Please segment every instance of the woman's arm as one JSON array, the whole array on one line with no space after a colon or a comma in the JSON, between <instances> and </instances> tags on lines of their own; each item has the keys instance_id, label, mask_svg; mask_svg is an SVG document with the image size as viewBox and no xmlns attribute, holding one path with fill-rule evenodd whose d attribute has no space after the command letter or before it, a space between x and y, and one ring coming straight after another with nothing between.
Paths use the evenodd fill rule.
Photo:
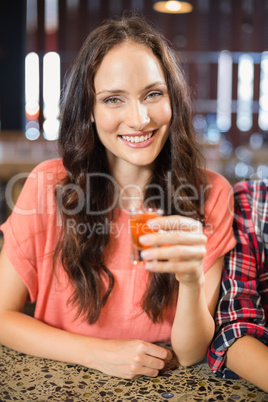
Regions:
<instances>
[{"instance_id":1,"label":"woman's arm","mask_svg":"<svg viewBox=\"0 0 268 402\"><path fill-rule=\"evenodd\" d=\"M213 316L219 295L219 289L222 270L223 257L218 259L205 275L203 272L203 260L206 253L206 237L202 232L202 227L200 223L192 219L179 216L169 216L160 218L156 220L162 230L157 233L140 237L140 241L147 245L157 246L166 245L165 247L156 247L142 252L142 256L146 262L146 268L154 272L167 272L174 273L176 278L179 282L179 290L177 307L172 329L171 338L173 349L179 361L183 365L191 365L196 363L204 358L208 347L213 337L215 329Z\"/></svg>"},{"instance_id":2,"label":"woman's arm","mask_svg":"<svg viewBox=\"0 0 268 402\"><path fill-rule=\"evenodd\" d=\"M115 376L126 378L134 378L140 375L157 376L160 369L164 367L166 360L170 360L172 356L170 351L150 343L138 340L129 341L121 340L106 340L74 334L50 326L34 318L24 315L22 311L28 292L26 287L7 257L3 248L0 259L0 343L15 350L35 356L77 364L96 369Z\"/></svg>"},{"instance_id":3,"label":"woman's arm","mask_svg":"<svg viewBox=\"0 0 268 402\"><path fill-rule=\"evenodd\" d=\"M215 327L213 316L219 295L219 290L222 267L223 257L218 259L205 275L199 281L185 284L186 283L180 282L177 308L172 330L172 342L173 348L181 364L188 366L196 363L204 358L208 347L211 342L214 335Z\"/></svg>"},{"instance_id":4,"label":"woman's arm","mask_svg":"<svg viewBox=\"0 0 268 402\"><path fill-rule=\"evenodd\" d=\"M225 364L226 367L236 373L243 378L247 380L256 385L268 393L268 384L267 380L268 366L268 347L256 338L249 336L244 336L238 339L228 348Z\"/></svg>"}]
</instances>

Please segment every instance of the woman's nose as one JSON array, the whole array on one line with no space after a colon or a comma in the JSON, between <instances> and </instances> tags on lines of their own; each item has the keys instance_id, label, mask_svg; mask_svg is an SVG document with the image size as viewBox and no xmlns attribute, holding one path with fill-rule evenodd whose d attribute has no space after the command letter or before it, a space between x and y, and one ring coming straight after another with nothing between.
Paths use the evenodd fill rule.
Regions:
<instances>
[{"instance_id":1,"label":"woman's nose","mask_svg":"<svg viewBox=\"0 0 268 402\"><path fill-rule=\"evenodd\" d=\"M129 105L126 115L126 119L125 122L128 126L136 131L142 131L150 121L150 117L148 115L148 111L146 106L139 103L137 103Z\"/></svg>"}]
</instances>

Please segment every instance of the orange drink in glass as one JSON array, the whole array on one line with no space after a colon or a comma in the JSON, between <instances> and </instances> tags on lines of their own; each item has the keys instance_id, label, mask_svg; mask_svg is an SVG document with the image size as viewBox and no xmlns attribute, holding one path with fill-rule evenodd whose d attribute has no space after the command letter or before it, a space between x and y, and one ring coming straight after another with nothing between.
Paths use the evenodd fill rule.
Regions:
<instances>
[{"instance_id":1,"label":"orange drink in glass","mask_svg":"<svg viewBox=\"0 0 268 402\"><path fill-rule=\"evenodd\" d=\"M148 248L152 247L143 245L139 242L139 237L146 234L150 234L158 231L159 229L158 227L148 226L147 221L151 219L156 218L163 215L164 211L158 208L143 208L137 209L130 210L130 225L132 237L132 261L135 265L143 262L141 255L141 251Z\"/></svg>"}]
</instances>

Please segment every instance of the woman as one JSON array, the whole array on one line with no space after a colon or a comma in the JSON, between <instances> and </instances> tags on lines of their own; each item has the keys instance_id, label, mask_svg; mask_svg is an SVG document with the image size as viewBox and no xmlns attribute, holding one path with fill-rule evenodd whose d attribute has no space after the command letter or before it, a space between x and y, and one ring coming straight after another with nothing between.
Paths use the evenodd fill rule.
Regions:
<instances>
[{"instance_id":1,"label":"woman","mask_svg":"<svg viewBox=\"0 0 268 402\"><path fill-rule=\"evenodd\" d=\"M62 159L42 163L29 176L12 215L3 226L4 242L0 265L0 343L20 351L43 357L81 364L115 376L133 378L140 375L157 376L159 371L171 357L171 352L153 343L171 340L173 350L182 365L192 365L203 358L214 333L213 315L218 296L223 255L236 244L232 233L232 215L228 208L231 186L222 176L201 169L198 148L192 128L187 86L175 55L161 35L142 19L134 16L117 21L109 21L96 29L87 38L74 65L66 90L63 104L59 144ZM159 232L140 237L140 241L148 246L143 254L144 266L134 266L130 261L131 247L128 209L143 204L164 208L166 215L150 222L160 228ZM36 302L35 318L29 318L21 313L26 297Z\"/></svg>"}]
</instances>

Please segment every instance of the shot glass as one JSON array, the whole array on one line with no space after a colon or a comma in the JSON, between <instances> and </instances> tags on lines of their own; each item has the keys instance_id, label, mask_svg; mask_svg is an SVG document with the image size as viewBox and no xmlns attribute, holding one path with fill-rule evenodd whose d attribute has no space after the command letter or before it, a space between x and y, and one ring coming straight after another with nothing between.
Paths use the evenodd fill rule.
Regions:
<instances>
[{"instance_id":1,"label":"shot glass","mask_svg":"<svg viewBox=\"0 0 268 402\"><path fill-rule=\"evenodd\" d=\"M133 264L139 264L143 263L141 255L141 251L149 248L152 246L145 246L139 242L139 237L146 234L150 234L156 232L160 229L157 227L151 227L147 225L147 221L151 219L156 218L163 215L164 211L158 208L142 208L140 209L132 209L129 211L130 215L130 223L132 239L132 252L131 259Z\"/></svg>"}]
</instances>

